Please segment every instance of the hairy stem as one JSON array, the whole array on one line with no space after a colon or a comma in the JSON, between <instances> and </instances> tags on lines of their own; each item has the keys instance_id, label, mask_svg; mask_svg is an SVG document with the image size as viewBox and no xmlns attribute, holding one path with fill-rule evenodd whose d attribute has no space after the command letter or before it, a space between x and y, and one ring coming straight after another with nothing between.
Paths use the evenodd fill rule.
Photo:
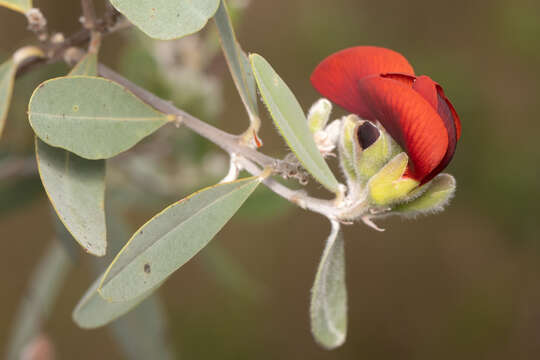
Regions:
<instances>
[{"instance_id":1,"label":"hairy stem","mask_svg":"<svg viewBox=\"0 0 540 360\"><path fill-rule=\"evenodd\" d=\"M98 70L100 75L116 82L124 86L143 101L152 106L163 113L177 115L179 122L201 136L212 142L230 154L234 154L238 157L238 161L247 171L253 175L259 175L263 170L260 168L271 168L275 170L279 168L281 160L273 158L242 144L239 137L223 131L195 117L176 107L170 102L160 98L148 91L140 87L104 65L100 64ZM297 205L308 210L322 214L329 217L333 217L336 211L334 201L315 198L308 196L302 191L293 190L278 182L271 178L267 178L263 183L276 194Z\"/></svg>"}]
</instances>

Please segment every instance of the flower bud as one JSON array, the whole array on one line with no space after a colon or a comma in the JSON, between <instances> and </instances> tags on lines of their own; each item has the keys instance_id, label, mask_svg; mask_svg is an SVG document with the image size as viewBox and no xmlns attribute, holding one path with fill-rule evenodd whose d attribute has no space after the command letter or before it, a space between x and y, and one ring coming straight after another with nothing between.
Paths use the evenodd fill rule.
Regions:
<instances>
[{"instance_id":1,"label":"flower bud","mask_svg":"<svg viewBox=\"0 0 540 360\"><path fill-rule=\"evenodd\" d=\"M326 99L322 98L313 104L311 108L308 113L307 119L309 128L313 134L323 130L328 122L332 109L332 104Z\"/></svg>"},{"instance_id":2,"label":"flower bud","mask_svg":"<svg viewBox=\"0 0 540 360\"><path fill-rule=\"evenodd\" d=\"M399 204L393 209L393 212L401 215L413 217L417 215L442 211L444 207L454 195L456 187L456 181L450 174L439 174L432 180L414 191L409 195L410 201Z\"/></svg>"},{"instance_id":3,"label":"flower bud","mask_svg":"<svg viewBox=\"0 0 540 360\"><path fill-rule=\"evenodd\" d=\"M380 206L387 206L401 201L408 196L411 191L418 187L419 182L410 178L402 177L407 167L408 161L408 157L406 153L402 152L396 156L391 160L369 180L368 185L369 196L372 204Z\"/></svg>"}]
</instances>

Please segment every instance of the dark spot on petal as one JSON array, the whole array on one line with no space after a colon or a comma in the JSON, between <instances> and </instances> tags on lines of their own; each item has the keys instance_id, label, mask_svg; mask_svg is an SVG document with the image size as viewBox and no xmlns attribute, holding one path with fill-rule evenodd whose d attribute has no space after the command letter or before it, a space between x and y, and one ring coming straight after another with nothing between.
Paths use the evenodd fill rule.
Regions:
<instances>
[{"instance_id":1,"label":"dark spot on petal","mask_svg":"<svg viewBox=\"0 0 540 360\"><path fill-rule=\"evenodd\" d=\"M146 263L144 266L144 272L148 274L152 273L151 272L151 267L149 263Z\"/></svg>"},{"instance_id":2,"label":"dark spot on petal","mask_svg":"<svg viewBox=\"0 0 540 360\"><path fill-rule=\"evenodd\" d=\"M360 145L362 149L366 149L370 146L379 138L380 134L378 128L368 121L359 126L357 131L357 135Z\"/></svg>"}]
</instances>

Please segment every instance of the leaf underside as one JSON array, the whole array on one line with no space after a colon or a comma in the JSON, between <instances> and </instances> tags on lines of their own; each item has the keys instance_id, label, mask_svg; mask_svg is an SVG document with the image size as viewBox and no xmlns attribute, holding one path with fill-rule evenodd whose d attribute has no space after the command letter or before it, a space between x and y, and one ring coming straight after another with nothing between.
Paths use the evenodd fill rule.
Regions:
<instances>
[{"instance_id":1,"label":"leaf underside","mask_svg":"<svg viewBox=\"0 0 540 360\"><path fill-rule=\"evenodd\" d=\"M106 165L104 160L87 160L63 149L50 146L36 137L35 151L39 174L45 190L59 218L73 237L88 253L98 256L105 255L107 246L105 213L104 209L105 185L105 169ZM97 55L89 52L72 70L69 75L97 75Z\"/></svg>"},{"instance_id":2,"label":"leaf underside","mask_svg":"<svg viewBox=\"0 0 540 360\"><path fill-rule=\"evenodd\" d=\"M206 246L209 242L230 219L260 183L260 178L248 178L218 185L200 191L168 207L141 227L123 248L109 267L101 283L99 290L102 296L109 301L130 301L135 298L155 287L188 261Z\"/></svg>"},{"instance_id":3,"label":"leaf underside","mask_svg":"<svg viewBox=\"0 0 540 360\"><path fill-rule=\"evenodd\" d=\"M168 40L182 37L197 32L203 28L207 22L215 13L218 7L220 0L154 0L150 1L146 0L111 0L112 5L121 13L126 16L129 20L150 37L163 40Z\"/></svg>"},{"instance_id":4,"label":"leaf underside","mask_svg":"<svg viewBox=\"0 0 540 360\"><path fill-rule=\"evenodd\" d=\"M343 234L338 223L332 222L332 231L327 241L316 275L315 281L312 289L312 293L310 311L312 332L317 342L327 349L332 349L342 345L346 339L347 321L347 293L345 279L345 255Z\"/></svg>"},{"instance_id":5,"label":"leaf underside","mask_svg":"<svg viewBox=\"0 0 540 360\"><path fill-rule=\"evenodd\" d=\"M254 76L247 56L240 46L236 38L234 31L225 1L222 1L214 18L219 32L221 43L225 57L229 66L230 72L252 123L256 123L258 128L260 122L257 102L256 85Z\"/></svg>"},{"instance_id":6,"label":"leaf underside","mask_svg":"<svg viewBox=\"0 0 540 360\"><path fill-rule=\"evenodd\" d=\"M37 136L47 144L65 149L74 153L81 157L92 160L109 158L129 149L167 123L171 119L167 115L160 113L141 101L123 87L107 79L87 76L69 76L49 80L41 84L34 92L30 100L29 109L29 117L30 123Z\"/></svg>"},{"instance_id":7,"label":"leaf underside","mask_svg":"<svg viewBox=\"0 0 540 360\"><path fill-rule=\"evenodd\" d=\"M333 192L337 192L338 188L338 182L322 156L317 146L309 129L305 115L300 105L292 92L284 82L265 59L258 55L252 54L250 59L258 87L264 101L267 106L274 121L278 129L290 148L295 154L302 165L314 178L326 188Z\"/></svg>"}]
</instances>

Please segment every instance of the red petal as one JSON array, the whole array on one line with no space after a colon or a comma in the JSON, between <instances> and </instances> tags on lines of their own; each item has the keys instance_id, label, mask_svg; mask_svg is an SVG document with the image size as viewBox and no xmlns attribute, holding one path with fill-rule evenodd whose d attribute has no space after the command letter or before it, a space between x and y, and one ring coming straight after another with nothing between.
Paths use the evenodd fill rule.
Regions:
<instances>
[{"instance_id":1,"label":"red petal","mask_svg":"<svg viewBox=\"0 0 540 360\"><path fill-rule=\"evenodd\" d=\"M382 77L398 81L406 86L410 86L429 102L439 115L443 121L447 131L448 137L448 148L441 162L424 180L425 183L430 180L445 168L451 160L454 154L461 130L460 120L453 106L444 94L442 87L427 76L414 77L406 74L383 74Z\"/></svg>"},{"instance_id":2,"label":"red petal","mask_svg":"<svg viewBox=\"0 0 540 360\"><path fill-rule=\"evenodd\" d=\"M340 51L330 56L321 62L314 71L311 77L311 81L314 87L325 97L349 111L357 114L362 117L367 116L369 112L361 98L358 89L358 82L363 78L373 75L384 73L401 73L414 75L413 68L405 58L400 54L394 51L384 48L368 46L359 46Z\"/></svg>"},{"instance_id":3,"label":"red petal","mask_svg":"<svg viewBox=\"0 0 540 360\"><path fill-rule=\"evenodd\" d=\"M442 119L430 103L419 93L402 82L389 79L379 76L371 76L360 81L358 85L359 96L368 112L367 120L378 120L395 140L408 154L411 162L407 175L423 183L432 178L431 174L441 163L447 152L449 141L448 131Z\"/></svg>"},{"instance_id":4,"label":"red petal","mask_svg":"<svg viewBox=\"0 0 540 360\"><path fill-rule=\"evenodd\" d=\"M424 75L417 77L412 86L414 90L421 94L432 106L436 110L438 106L438 96L436 88L436 83L430 78Z\"/></svg>"}]
</instances>

